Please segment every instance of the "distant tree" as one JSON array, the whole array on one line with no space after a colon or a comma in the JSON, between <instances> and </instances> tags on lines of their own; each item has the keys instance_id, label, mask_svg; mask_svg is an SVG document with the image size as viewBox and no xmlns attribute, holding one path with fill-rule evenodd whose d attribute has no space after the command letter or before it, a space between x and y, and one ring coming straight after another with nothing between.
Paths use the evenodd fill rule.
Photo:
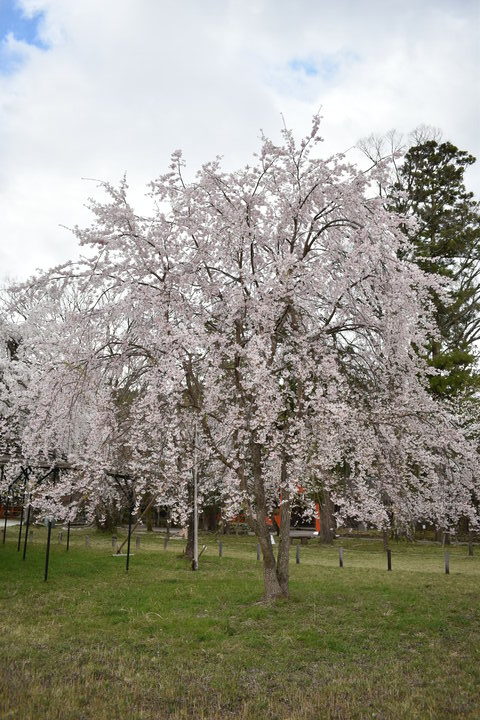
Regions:
<instances>
[{"instance_id":1,"label":"distant tree","mask_svg":"<svg viewBox=\"0 0 480 720\"><path fill-rule=\"evenodd\" d=\"M406 137L396 131L392 131L382 136L372 135L360 141L358 147L375 167L390 157L393 161L378 189L387 206L409 218L403 229L411 243L405 258L412 260L427 273L443 277L445 281L444 293L432 290L438 334L431 337L422 352L426 352L429 365L440 372L430 376L430 392L435 397L452 401L461 413L463 425L471 441L478 443L477 415L480 378L478 371L476 345L480 335L479 297L480 251L480 223L479 204L465 187L464 172L476 159L449 142L442 142L440 129L429 126L420 126ZM445 523L439 518L439 528L445 528Z\"/></svg>"},{"instance_id":2,"label":"distant tree","mask_svg":"<svg viewBox=\"0 0 480 720\"><path fill-rule=\"evenodd\" d=\"M464 186L464 170L475 162L474 157L451 143L429 140L409 148L403 163L399 168L392 205L396 211L414 218L417 226L405 225L404 230L411 243L410 257L425 271L445 277L448 281L446 297L434 291L435 316L441 337L430 340L428 350L428 363L444 373L431 376L430 383L432 392L443 397L470 395L480 386L480 379L476 366L475 342L480 338L480 223L479 204Z\"/></svg>"}]
</instances>

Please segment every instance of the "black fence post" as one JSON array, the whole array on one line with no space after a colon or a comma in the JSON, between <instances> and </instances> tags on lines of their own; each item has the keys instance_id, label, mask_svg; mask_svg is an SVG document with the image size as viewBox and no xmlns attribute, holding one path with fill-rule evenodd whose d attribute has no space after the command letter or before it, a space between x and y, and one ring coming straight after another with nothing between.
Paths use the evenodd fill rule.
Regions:
<instances>
[{"instance_id":1,"label":"black fence post","mask_svg":"<svg viewBox=\"0 0 480 720\"><path fill-rule=\"evenodd\" d=\"M392 570L391 549L387 549L387 570L390 571Z\"/></svg>"},{"instance_id":2,"label":"black fence post","mask_svg":"<svg viewBox=\"0 0 480 720\"><path fill-rule=\"evenodd\" d=\"M3 544L5 544L6 540L7 519L8 515L9 505L9 497L7 493L5 508L3 535Z\"/></svg>"},{"instance_id":3,"label":"black fence post","mask_svg":"<svg viewBox=\"0 0 480 720\"><path fill-rule=\"evenodd\" d=\"M24 513L24 506L22 503L22 508L21 512L19 530L17 546L17 552L20 551L21 542L22 536L23 521Z\"/></svg>"},{"instance_id":4,"label":"black fence post","mask_svg":"<svg viewBox=\"0 0 480 720\"><path fill-rule=\"evenodd\" d=\"M25 535L24 540L23 555L22 559L25 560L26 558L27 545L29 528L30 522L31 509L31 505L29 503L28 507L25 528Z\"/></svg>"},{"instance_id":5,"label":"black fence post","mask_svg":"<svg viewBox=\"0 0 480 720\"><path fill-rule=\"evenodd\" d=\"M20 473L24 475L24 484L22 498L22 507L20 521L19 532L17 546L17 552L20 551L21 542L22 536L23 521L24 515L24 509L26 492L27 484L27 476L22 468L22 473Z\"/></svg>"},{"instance_id":6,"label":"black fence post","mask_svg":"<svg viewBox=\"0 0 480 720\"><path fill-rule=\"evenodd\" d=\"M70 539L70 520L67 525L67 534L66 547L66 551L69 551Z\"/></svg>"},{"instance_id":7,"label":"black fence post","mask_svg":"<svg viewBox=\"0 0 480 720\"><path fill-rule=\"evenodd\" d=\"M52 523L50 519L48 522L47 538L46 555L45 565L44 580L46 582L48 578L49 560L50 549L51 535Z\"/></svg>"},{"instance_id":8,"label":"black fence post","mask_svg":"<svg viewBox=\"0 0 480 720\"><path fill-rule=\"evenodd\" d=\"M129 513L128 534L127 550L126 567L126 572L130 571L129 570L130 553L131 539L132 517L132 510L130 506Z\"/></svg>"}]
</instances>

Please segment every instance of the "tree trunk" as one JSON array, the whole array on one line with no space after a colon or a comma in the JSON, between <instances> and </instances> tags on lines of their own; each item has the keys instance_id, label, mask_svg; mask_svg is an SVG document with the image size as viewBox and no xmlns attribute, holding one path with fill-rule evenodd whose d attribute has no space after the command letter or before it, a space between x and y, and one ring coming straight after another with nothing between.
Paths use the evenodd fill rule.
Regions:
<instances>
[{"instance_id":1,"label":"tree trunk","mask_svg":"<svg viewBox=\"0 0 480 720\"><path fill-rule=\"evenodd\" d=\"M185 557L190 560L193 560L194 550L194 517L193 512L189 515L187 527L187 542L185 550Z\"/></svg>"},{"instance_id":2,"label":"tree trunk","mask_svg":"<svg viewBox=\"0 0 480 720\"><path fill-rule=\"evenodd\" d=\"M335 538L335 534L334 530L335 522L333 515L334 510L334 506L331 499L330 494L327 490L323 490L322 495L322 499L320 505L320 534L319 536L320 542L331 544Z\"/></svg>"},{"instance_id":3,"label":"tree trunk","mask_svg":"<svg viewBox=\"0 0 480 720\"><path fill-rule=\"evenodd\" d=\"M153 532L153 508L151 507L149 508L148 508L145 514L146 526L147 531L149 532Z\"/></svg>"},{"instance_id":4,"label":"tree trunk","mask_svg":"<svg viewBox=\"0 0 480 720\"><path fill-rule=\"evenodd\" d=\"M214 505L210 505L203 508L201 516L202 527L204 531L216 532L218 529L218 507Z\"/></svg>"},{"instance_id":5,"label":"tree trunk","mask_svg":"<svg viewBox=\"0 0 480 720\"><path fill-rule=\"evenodd\" d=\"M290 539L291 502L289 497L285 491L282 496L280 526L279 531L279 541L277 561L277 577L284 596L288 598L289 592L289 561Z\"/></svg>"},{"instance_id":6,"label":"tree trunk","mask_svg":"<svg viewBox=\"0 0 480 720\"><path fill-rule=\"evenodd\" d=\"M273 549L270 538L270 533L265 523L265 532L260 534L258 538L262 553L264 577L264 601L272 601L279 598L288 596L287 594L280 584L277 572L277 565Z\"/></svg>"},{"instance_id":7,"label":"tree trunk","mask_svg":"<svg viewBox=\"0 0 480 720\"><path fill-rule=\"evenodd\" d=\"M389 536L387 528L382 530L382 535L383 547L384 551L387 551L388 550L389 540Z\"/></svg>"},{"instance_id":8,"label":"tree trunk","mask_svg":"<svg viewBox=\"0 0 480 720\"><path fill-rule=\"evenodd\" d=\"M469 521L467 517L463 516L458 520L457 530L459 538L469 538L470 534Z\"/></svg>"},{"instance_id":9,"label":"tree trunk","mask_svg":"<svg viewBox=\"0 0 480 720\"><path fill-rule=\"evenodd\" d=\"M282 584L279 575L279 568L275 559L270 537L270 532L266 522L268 515L263 480L261 462L261 446L252 440L251 447L255 505L255 514L250 516L253 527L258 539L262 553L264 576L264 600L269 602L281 598L288 597L288 554L285 556L286 538L281 536L279 547L280 564L282 568L281 576ZM290 516L290 504L287 499L286 511ZM287 527L289 543L289 521Z\"/></svg>"}]
</instances>

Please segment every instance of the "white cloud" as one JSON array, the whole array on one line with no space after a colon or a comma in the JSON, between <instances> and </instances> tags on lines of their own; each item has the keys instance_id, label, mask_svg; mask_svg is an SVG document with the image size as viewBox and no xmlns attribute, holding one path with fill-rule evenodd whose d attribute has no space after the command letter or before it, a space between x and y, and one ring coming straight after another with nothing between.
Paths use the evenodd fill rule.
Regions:
<instances>
[{"instance_id":1,"label":"white cloud","mask_svg":"<svg viewBox=\"0 0 480 720\"><path fill-rule=\"evenodd\" d=\"M309 129L312 113L322 105L326 151L348 149L363 135L395 128L406 132L422 122L442 127L445 137L474 153L480 153L476 124L478 117L476 1L356 0L295 0L101 0L21 0L25 10L45 13L38 29L48 50L16 43L23 60L15 72L0 75L0 275L26 276L35 268L66 260L75 251L75 242L60 226L88 222L83 203L95 188L80 179L87 176L116 181L126 170L134 193L140 196L147 181L164 170L171 151L181 146L191 168L220 153L230 167L247 161L256 147L260 128L278 138L281 111L299 134ZM480 190L480 171L470 172L469 183Z\"/></svg>"}]
</instances>

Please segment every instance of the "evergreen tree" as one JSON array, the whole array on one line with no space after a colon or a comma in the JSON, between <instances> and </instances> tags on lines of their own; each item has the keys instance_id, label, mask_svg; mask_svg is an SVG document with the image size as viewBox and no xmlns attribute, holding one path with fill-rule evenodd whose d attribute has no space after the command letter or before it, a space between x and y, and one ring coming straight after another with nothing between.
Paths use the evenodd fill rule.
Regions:
<instances>
[{"instance_id":1,"label":"evergreen tree","mask_svg":"<svg viewBox=\"0 0 480 720\"><path fill-rule=\"evenodd\" d=\"M435 395L446 397L470 396L480 385L480 376L476 368L476 355L475 344L480 338L480 223L479 204L464 186L464 170L476 161L468 152L460 150L449 142L440 143L435 140L429 140L410 148L406 154L404 164L399 168L393 202L396 211L415 217L418 226L414 229L404 227L414 248L413 260L426 272L436 273L450 279L449 302L435 294L436 318L441 336L441 340L432 340L428 348L429 363L444 373L431 377L431 389Z\"/></svg>"}]
</instances>

